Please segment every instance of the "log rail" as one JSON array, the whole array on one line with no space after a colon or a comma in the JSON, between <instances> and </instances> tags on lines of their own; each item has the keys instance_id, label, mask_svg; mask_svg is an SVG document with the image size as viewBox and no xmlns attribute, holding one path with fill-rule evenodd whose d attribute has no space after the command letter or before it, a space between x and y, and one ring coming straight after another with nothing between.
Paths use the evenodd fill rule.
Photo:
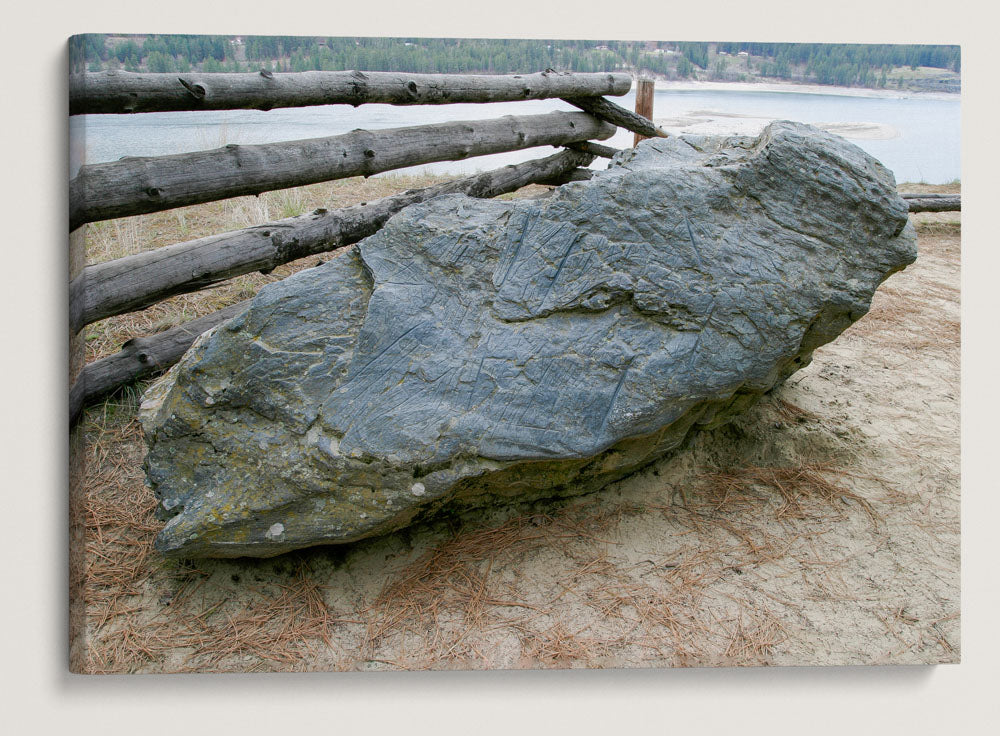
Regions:
<instances>
[{"instance_id":1,"label":"log rail","mask_svg":"<svg viewBox=\"0 0 1000 736\"><path fill-rule=\"evenodd\" d=\"M957 194L900 193L900 195L908 204L910 212L930 212L961 211L961 196Z\"/></svg>"},{"instance_id":2,"label":"log rail","mask_svg":"<svg viewBox=\"0 0 1000 736\"><path fill-rule=\"evenodd\" d=\"M342 135L269 144L247 145L232 144L213 150L154 157L139 157L83 166L70 184L70 230L95 221L147 213L223 199L357 176L366 176L412 166L543 146L607 139L615 133L615 126L582 112L553 112L540 115L503 117L490 120L462 121L369 131L358 130Z\"/></svg>"},{"instance_id":3,"label":"log rail","mask_svg":"<svg viewBox=\"0 0 1000 736\"><path fill-rule=\"evenodd\" d=\"M631 89L631 76L627 74L600 73L586 74L547 72L518 75L461 75L355 71L282 73L198 73L182 74L105 71L70 75L69 91L70 114L125 114L151 112L244 109L268 110L278 108L335 104L358 105L368 103L403 105L502 102L575 97L621 96Z\"/></svg>"}]
</instances>

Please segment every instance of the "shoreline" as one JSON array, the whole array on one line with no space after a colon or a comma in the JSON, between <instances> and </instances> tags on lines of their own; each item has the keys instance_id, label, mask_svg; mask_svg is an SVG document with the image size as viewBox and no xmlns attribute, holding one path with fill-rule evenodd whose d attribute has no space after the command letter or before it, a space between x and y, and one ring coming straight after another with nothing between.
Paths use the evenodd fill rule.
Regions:
<instances>
[{"instance_id":1,"label":"shoreline","mask_svg":"<svg viewBox=\"0 0 1000 736\"><path fill-rule=\"evenodd\" d=\"M680 80L676 81L664 80L655 80L653 88L657 91L719 91L792 93L890 99L923 99L947 101L952 100L957 101L961 99L961 93L935 92L925 92L848 87L805 83L772 81L764 82L728 82Z\"/></svg>"},{"instance_id":2,"label":"shoreline","mask_svg":"<svg viewBox=\"0 0 1000 736\"><path fill-rule=\"evenodd\" d=\"M675 135L729 136L733 135L750 136L757 136L772 122L782 118L746 115L707 110L691 112L685 115L654 119L656 124L670 134ZM812 122L813 126L848 139L861 140L887 140L898 137L901 131L887 124L872 122Z\"/></svg>"}]
</instances>

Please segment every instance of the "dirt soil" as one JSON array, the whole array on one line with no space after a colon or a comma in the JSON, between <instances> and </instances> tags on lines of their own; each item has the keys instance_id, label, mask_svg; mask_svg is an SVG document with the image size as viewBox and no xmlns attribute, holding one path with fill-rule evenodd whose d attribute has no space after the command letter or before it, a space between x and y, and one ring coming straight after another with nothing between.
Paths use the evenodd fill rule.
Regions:
<instances>
[{"instance_id":1,"label":"dirt soil","mask_svg":"<svg viewBox=\"0 0 1000 736\"><path fill-rule=\"evenodd\" d=\"M694 437L682 451L592 496L454 517L346 548L316 548L269 560L168 562L150 549L159 526L141 468L144 448L135 418L134 393L90 412L76 438L88 463L72 509L76 544L73 668L85 672L273 671L407 669L895 664L959 662L960 656L959 434L960 346L960 226L958 213L914 215L920 233L918 261L882 285L868 314L738 422Z\"/></svg>"}]
</instances>

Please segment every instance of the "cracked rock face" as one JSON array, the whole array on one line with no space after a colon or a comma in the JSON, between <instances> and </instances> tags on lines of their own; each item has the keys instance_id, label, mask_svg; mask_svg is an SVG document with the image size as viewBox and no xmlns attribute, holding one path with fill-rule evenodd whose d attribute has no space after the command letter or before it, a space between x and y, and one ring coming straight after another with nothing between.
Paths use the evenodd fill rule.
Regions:
<instances>
[{"instance_id":1,"label":"cracked rock face","mask_svg":"<svg viewBox=\"0 0 1000 736\"><path fill-rule=\"evenodd\" d=\"M456 194L406 208L373 236L325 264L264 288L246 312L201 337L180 363L146 393L141 416L148 443L147 475L169 520L155 542L160 552L179 557L269 556L310 545L348 542L387 532L443 507L591 492L670 452L690 430L720 425L810 360L811 353L866 313L877 284L915 259L915 238L891 174L856 146L807 125L775 122L757 138L648 140L616 157L609 170L540 200L482 201Z\"/></svg>"}]
</instances>

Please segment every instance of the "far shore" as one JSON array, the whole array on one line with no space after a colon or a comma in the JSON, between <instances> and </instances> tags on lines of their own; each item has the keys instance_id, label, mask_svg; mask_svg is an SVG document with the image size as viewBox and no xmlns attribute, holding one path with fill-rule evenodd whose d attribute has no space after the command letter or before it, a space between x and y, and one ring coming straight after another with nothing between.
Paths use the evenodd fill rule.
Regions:
<instances>
[{"instance_id":1,"label":"far shore","mask_svg":"<svg viewBox=\"0 0 1000 736\"><path fill-rule=\"evenodd\" d=\"M655 80L655 90L735 91L792 93L897 99L913 98L947 100L958 100L961 93L933 92L922 92L906 90L875 89L859 87L844 87L827 85L772 81L764 82L722 82L681 80L677 81Z\"/></svg>"},{"instance_id":2,"label":"far shore","mask_svg":"<svg viewBox=\"0 0 1000 736\"><path fill-rule=\"evenodd\" d=\"M766 126L779 118L745 115L706 110L689 112L685 115L668 118L655 118L656 124L667 132L674 135L689 135L726 136L731 135L754 136L759 135ZM872 122L813 122L814 126L849 139L862 140L886 140L900 136L900 131L888 124Z\"/></svg>"}]
</instances>

